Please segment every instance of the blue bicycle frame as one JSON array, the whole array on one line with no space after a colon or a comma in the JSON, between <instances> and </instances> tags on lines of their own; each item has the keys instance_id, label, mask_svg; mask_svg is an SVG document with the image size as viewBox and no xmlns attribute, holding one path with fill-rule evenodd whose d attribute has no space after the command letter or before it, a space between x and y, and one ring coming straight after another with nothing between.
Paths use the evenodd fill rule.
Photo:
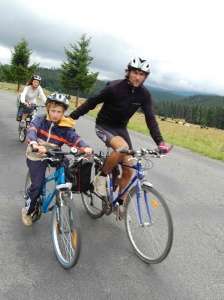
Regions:
<instances>
[{"instance_id":1,"label":"blue bicycle frame","mask_svg":"<svg viewBox=\"0 0 224 300\"><path fill-rule=\"evenodd\" d=\"M140 161L136 161L138 162L133 166L126 165L122 163L121 164L121 165L135 170L136 172L135 176L131 179L130 183L127 185L125 189L114 198L113 190L113 186L112 175L110 174L109 186L110 188L110 200L112 204L113 208L115 206L119 199L135 185L136 185L136 208L139 224L143 226L144 225L142 216L141 205L141 194L142 190L141 185L141 181L144 177L144 174L142 164ZM151 210L147 196L146 192L144 190L144 200L146 208L149 224L153 223L152 222L151 214Z\"/></svg>"},{"instance_id":2,"label":"blue bicycle frame","mask_svg":"<svg viewBox=\"0 0 224 300\"><path fill-rule=\"evenodd\" d=\"M57 184L56 185L64 184L65 182L65 170L64 166L60 166L60 167L56 169L56 171L52 174L46 177L42 188L41 196L42 200L41 210L44 214L45 213L49 212L49 206L52 201L59 191L55 188L52 192L50 192L47 194L46 184L52 181L53 181Z\"/></svg>"}]
</instances>

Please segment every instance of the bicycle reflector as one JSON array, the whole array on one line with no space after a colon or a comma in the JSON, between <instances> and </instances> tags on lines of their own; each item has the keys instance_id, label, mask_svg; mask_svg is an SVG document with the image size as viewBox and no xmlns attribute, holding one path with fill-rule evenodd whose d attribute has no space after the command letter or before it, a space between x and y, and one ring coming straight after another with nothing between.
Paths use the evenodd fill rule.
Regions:
<instances>
[{"instance_id":1,"label":"bicycle reflector","mask_svg":"<svg viewBox=\"0 0 224 300\"><path fill-rule=\"evenodd\" d=\"M157 200L156 199L152 199L151 202L152 207L154 208L158 208L159 204Z\"/></svg>"}]
</instances>

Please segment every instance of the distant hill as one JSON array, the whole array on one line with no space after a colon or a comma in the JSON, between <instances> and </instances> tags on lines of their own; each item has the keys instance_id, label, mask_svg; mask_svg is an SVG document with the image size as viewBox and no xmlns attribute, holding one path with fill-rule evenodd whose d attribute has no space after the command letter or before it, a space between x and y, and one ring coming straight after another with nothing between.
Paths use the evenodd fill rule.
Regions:
<instances>
[{"instance_id":1,"label":"distant hill","mask_svg":"<svg viewBox=\"0 0 224 300\"><path fill-rule=\"evenodd\" d=\"M174 92L173 91L165 90L161 88L156 87L152 87L148 85L146 85L146 88L148 88L151 94L155 101L155 102L162 101L176 101L182 99L183 97L182 95Z\"/></svg>"},{"instance_id":2,"label":"distant hill","mask_svg":"<svg viewBox=\"0 0 224 300\"><path fill-rule=\"evenodd\" d=\"M183 96L172 91L161 89L162 88L152 87L146 84L146 87L150 92L155 102L162 101L175 101L179 100L183 98ZM102 88L104 88L108 81L97 80L97 82L95 86L91 92L91 94L95 94L99 92Z\"/></svg>"},{"instance_id":3,"label":"distant hill","mask_svg":"<svg viewBox=\"0 0 224 300\"><path fill-rule=\"evenodd\" d=\"M212 95L213 94L209 95L196 95L188 97L181 99L181 103L182 102L186 104L193 105L197 105L213 107L217 106L220 107L224 107L224 97L222 96Z\"/></svg>"}]
</instances>

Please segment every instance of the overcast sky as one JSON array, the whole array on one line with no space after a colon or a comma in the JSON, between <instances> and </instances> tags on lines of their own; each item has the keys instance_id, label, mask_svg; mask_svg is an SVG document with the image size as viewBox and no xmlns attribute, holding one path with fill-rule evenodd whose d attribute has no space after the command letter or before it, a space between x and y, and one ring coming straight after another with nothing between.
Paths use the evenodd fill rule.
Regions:
<instances>
[{"instance_id":1,"label":"overcast sky","mask_svg":"<svg viewBox=\"0 0 224 300\"><path fill-rule=\"evenodd\" d=\"M148 80L149 84L171 89L176 89L215 93L224 95L224 43L223 39L224 19L223 14L224 8L221 0L204 1L198 0L141 0L137 1L125 0L116 0L110 1L102 0L83 0L79 1L71 0L56 1L48 0L29 1L25 0L0 0L0 63L9 63L11 55L10 49L24 37L33 51L32 60L42 66L51 67L59 67L65 58L64 53L64 47L69 47L70 43L77 41L84 32L91 38L91 54L94 58L92 65L92 70L100 72L100 78L114 79L122 78L126 65L132 56L138 56L148 59L151 64L151 74Z\"/></svg>"}]
</instances>

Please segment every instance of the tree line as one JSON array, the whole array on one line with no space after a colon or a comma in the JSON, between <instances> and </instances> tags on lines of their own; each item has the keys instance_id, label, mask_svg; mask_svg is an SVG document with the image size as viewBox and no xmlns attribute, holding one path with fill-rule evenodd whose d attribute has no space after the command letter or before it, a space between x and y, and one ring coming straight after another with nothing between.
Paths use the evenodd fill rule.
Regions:
<instances>
[{"instance_id":1,"label":"tree line","mask_svg":"<svg viewBox=\"0 0 224 300\"><path fill-rule=\"evenodd\" d=\"M161 116L165 117L169 117L175 119L184 119L186 122L200 125L203 127L207 126L209 127L213 127L221 129L224 129L224 97L209 95L211 96L200 95L196 96L190 97L177 101L164 101L156 102L155 105L156 113Z\"/></svg>"}]
</instances>

